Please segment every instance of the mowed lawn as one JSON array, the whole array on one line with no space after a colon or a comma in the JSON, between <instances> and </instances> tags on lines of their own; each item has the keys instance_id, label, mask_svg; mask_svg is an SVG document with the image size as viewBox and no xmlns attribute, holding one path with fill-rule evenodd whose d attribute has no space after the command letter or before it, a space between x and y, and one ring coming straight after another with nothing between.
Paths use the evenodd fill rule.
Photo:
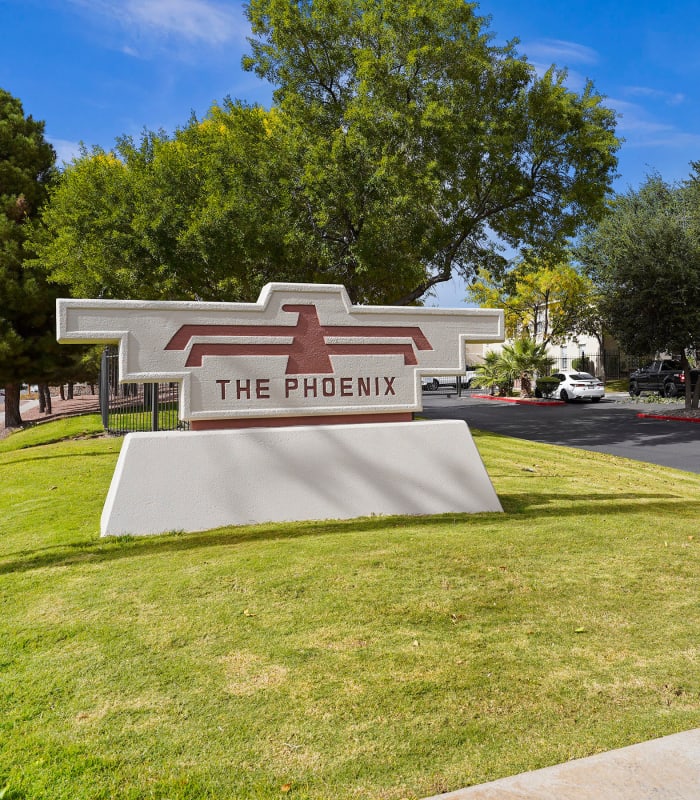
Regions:
<instances>
[{"instance_id":1,"label":"mowed lawn","mask_svg":"<svg viewBox=\"0 0 700 800\"><path fill-rule=\"evenodd\" d=\"M99 539L99 516L122 440L92 437L100 428L96 417L40 425L0 442L0 798L62 799L225 798L419 798L700 726L700 476L598 454L476 433L476 440L506 513L268 525L145 538Z\"/></svg>"}]
</instances>

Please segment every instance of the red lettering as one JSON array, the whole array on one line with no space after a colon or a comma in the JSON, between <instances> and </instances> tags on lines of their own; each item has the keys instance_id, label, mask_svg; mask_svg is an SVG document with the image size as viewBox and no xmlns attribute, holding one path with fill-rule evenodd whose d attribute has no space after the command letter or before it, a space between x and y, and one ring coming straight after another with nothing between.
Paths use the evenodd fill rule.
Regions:
<instances>
[{"instance_id":1,"label":"red lettering","mask_svg":"<svg viewBox=\"0 0 700 800\"><path fill-rule=\"evenodd\" d=\"M256 379L256 399L269 399L270 395L269 391L270 389L270 379Z\"/></svg>"},{"instance_id":2,"label":"red lettering","mask_svg":"<svg viewBox=\"0 0 700 800\"><path fill-rule=\"evenodd\" d=\"M247 379L244 383L240 380L236 380L236 399L240 400L243 394L245 394L247 399L251 399L251 381Z\"/></svg>"},{"instance_id":3,"label":"red lettering","mask_svg":"<svg viewBox=\"0 0 700 800\"><path fill-rule=\"evenodd\" d=\"M224 379L214 381L220 385L221 393L221 399L224 400L226 399L226 385L230 383L230 380Z\"/></svg>"},{"instance_id":4,"label":"red lettering","mask_svg":"<svg viewBox=\"0 0 700 800\"><path fill-rule=\"evenodd\" d=\"M317 397L317 378L304 378L304 397L306 398L310 396Z\"/></svg>"},{"instance_id":5,"label":"red lettering","mask_svg":"<svg viewBox=\"0 0 700 800\"><path fill-rule=\"evenodd\" d=\"M288 399L295 395L307 398L354 398L386 396L397 397L396 376L334 377L298 377L284 378L284 397ZM218 379L214 381L219 387L221 401L229 399L229 384L235 385L235 399L240 400L269 400L278 392L276 378L255 378L253 379Z\"/></svg>"}]
</instances>

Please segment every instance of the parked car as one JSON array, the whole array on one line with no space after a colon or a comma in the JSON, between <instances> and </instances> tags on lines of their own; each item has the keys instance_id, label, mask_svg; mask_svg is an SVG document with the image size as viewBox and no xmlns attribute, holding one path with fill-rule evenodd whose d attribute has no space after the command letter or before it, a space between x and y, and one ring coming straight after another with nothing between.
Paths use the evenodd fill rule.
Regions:
<instances>
[{"instance_id":1,"label":"parked car","mask_svg":"<svg viewBox=\"0 0 700 800\"><path fill-rule=\"evenodd\" d=\"M675 397L685 393L685 375L680 361L671 359L658 359L632 372L630 376L629 391L631 396L639 396L643 391L655 392L667 397ZM691 373L691 390L694 389L700 370L693 369Z\"/></svg>"},{"instance_id":2,"label":"parked car","mask_svg":"<svg viewBox=\"0 0 700 800\"><path fill-rule=\"evenodd\" d=\"M466 368L465 372L458 375L442 376L421 376L421 386L424 391L436 391L441 387L456 387L457 383L457 377L461 378L462 388L469 388L473 379L476 375L475 368L470 366Z\"/></svg>"},{"instance_id":3,"label":"parked car","mask_svg":"<svg viewBox=\"0 0 700 800\"><path fill-rule=\"evenodd\" d=\"M553 391L553 396L565 401L585 399L589 399L593 402L598 402L604 397L605 393L604 385L599 379L587 372L572 372L568 371L555 373L552 377L559 379L559 386Z\"/></svg>"}]
</instances>

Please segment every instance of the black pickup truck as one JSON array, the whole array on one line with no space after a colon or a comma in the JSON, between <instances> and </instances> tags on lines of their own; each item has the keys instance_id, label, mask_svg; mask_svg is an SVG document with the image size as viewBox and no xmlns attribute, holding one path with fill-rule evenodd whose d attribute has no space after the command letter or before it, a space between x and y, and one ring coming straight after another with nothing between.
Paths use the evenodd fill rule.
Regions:
<instances>
[{"instance_id":1,"label":"black pickup truck","mask_svg":"<svg viewBox=\"0 0 700 800\"><path fill-rule=\"evenodd\" d=\"M631 396L637 396L644 392L654 392L667 397L675 397L685 393L685 377L683 369L679 361L670 359L656 360L630 374L629 392ZM693 389L698 378L699 370L695 369L691 371L691 384Z\"/></svg>"}]
</instances>

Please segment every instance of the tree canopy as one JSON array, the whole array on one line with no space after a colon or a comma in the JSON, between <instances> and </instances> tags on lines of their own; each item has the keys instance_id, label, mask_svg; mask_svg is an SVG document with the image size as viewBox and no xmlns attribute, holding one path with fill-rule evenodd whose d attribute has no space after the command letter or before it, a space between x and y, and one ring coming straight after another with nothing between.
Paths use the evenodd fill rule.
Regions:
<instances>
[{"instance_id":1,"label":"tree canopy","mask_svg":"<svg viewBox=\"0 0 700 800\"><path fill-rule=\"evenodd\" d=\"M503 274L497 276L481 269L467 291L467 298L482 307L503 308L506 334L510 339L525 335L538 341L560 343L571 337L584 334L603 337L597 313L597 291L591 279L572 266L569 260L549 260L528 255Z\"/></svg>"},{"instance_id":2,"label":"tree canopy","mask_svg":"<svg viewBox=\"0 0 700 800\"><path fill-rule=\"evenodd\" d=\"M221 106L213 106L204 120L193 119L173 135L145 132L138 143L127 137L120 138L113 150L87 149L65 170L60 181L52 190L51 201L35 234L35 246L52 279L68 283L76 296L158 299L255 300L263 284L272 280L312 279L304 269L303 247L288 209L288 195L280 189L289 171L286 144L274 111L246 107L228 100Z\"/></svg>"},{"instance_id":3,"label":"tree canopy","mask_svg":"<svg viewBox=\"0 0 700 800\"><path fill-rule=\"evenodd\" d=\"M609 329L629 353L641 355L657 352L679 354L686 371L690 368L686 352L696 350L700 344L700 164L696 164L690 180L683 186L670 185L657 175L650 176L638 190L631 190L614 198L608 215L595 227L588 230L581 240L578 256L600 288L602 310ZM690 379L686 383L686 392L690 390Z\"/></svg>"},{"instance_id":4,"label":"tree canopy","mask_svg":"<svg viewBox=\"0 0 700 800\"><path fill-rule=\"evenodd\" d=\"M55 337L55 287L48 286L43 270L26 264L32 254L28 248L28 233L31 223L39 214L52 176L55 157L53 149L44 137L44 123L25 115L21 102L5 90L0 89L0 385L5 387L5 422L7 427L21 425L19 402L21 381L41 382L58 373L66 361L59 353Z\"/></svg>"},{"instance_id":5,"label":"tree canopy","mask_svg":"<svg viewBox=\"0 0 700 800\"><path fill-rule=\"evenodd\" d=\"M615 117L589 83L580 95L565 88L565 74L553 68L540 78L512 44L496 46L487 27L489 20L475 15L475 5L458 0L253 0L247 8L253 31L252 53L243 64L276 86L275 98L293 135L301 168L295 181L306 223L334 279L345 283L354 299L405 303L420 299L431 287L457 273L469 277L477 267L501 262L498 242L550 249L575 233L580 223L598 219L616 167ZM367 276L378 277L376 288L367 285Z\"/></svg>"},{"instance_id":6,"label":"tree canopy","mask_svg":"<svg viewBox=\"0 0 700 800\"><path fill-rule=\"evenodd\" d=\"M86 151L66 171L52 198L38 250L53 279L69 280L77 293L101 296L253 300L264 282L278 280L343 283L354 302L406 304L419 301L432 287L456 274L469 278L480 266L494 271L503 265L501 244L555 250L583 224L597 221L616 168L615 116L589 83L580 94L565 88L565 73L553 68L540 77L513 44L495 46L487 19L475 15L475 6L459 0L252 0L246 9L254 32L244 65L275 85L275 101L269 111L228 100L172 135L146 133L139 144L122 138L112 152Z\"/></svg>"}]
</instances>

